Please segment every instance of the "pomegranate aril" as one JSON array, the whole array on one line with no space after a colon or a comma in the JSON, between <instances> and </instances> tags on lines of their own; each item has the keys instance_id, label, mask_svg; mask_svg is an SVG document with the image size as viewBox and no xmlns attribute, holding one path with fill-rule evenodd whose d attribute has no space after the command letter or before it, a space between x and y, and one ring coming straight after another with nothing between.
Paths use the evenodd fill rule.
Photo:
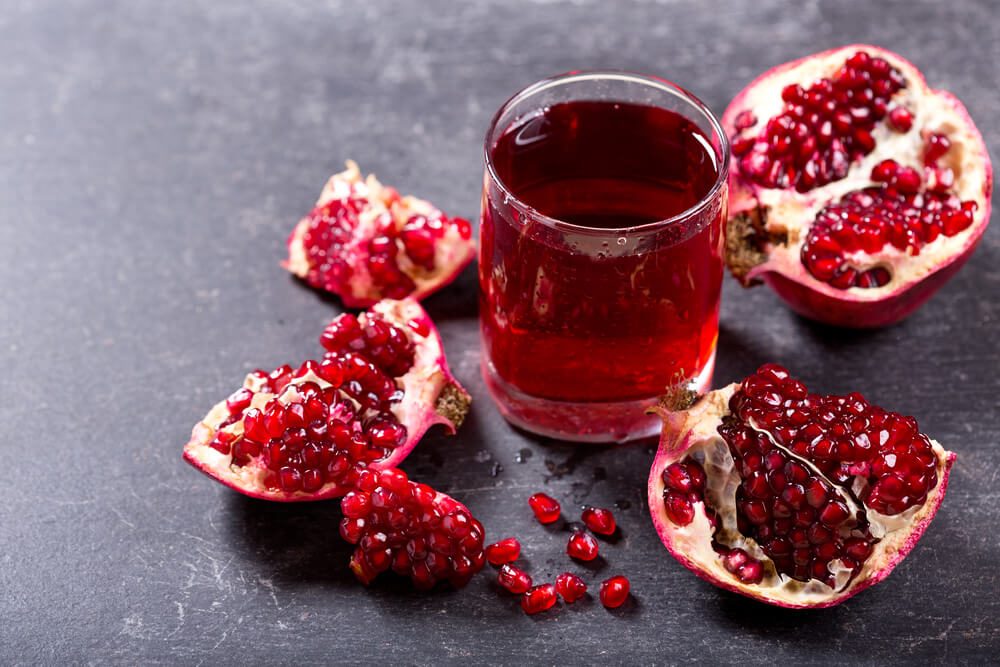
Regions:
<instances>
[{"instance_id":1,"label":"pomegranate aril","mask_svg":"<svg viewBox=\"0 0 1000 667\"><path fill-rule=\"evenodd\" d=\"M493 565L501 565L515 561L519 557L521 546L519 542L516 538L511 537L492 544L486 547L485 554L487 561Z\"/></svg>"},{"instance_id":2,"label":"pomegranate aril","mask_svg":"<svg viewBox=\"0 0 1000 667\"><path fill-rule=\"evenodd\" d=\"M601 603L607 608L612 609L622 606L628 598L630 590L630 584L628 579L624 576L618 575L605 580L601 585L599 595Z\"/></svg>"},{"instance_id":3,"label":"pomegranate aril","mask_svg":"<svg viewBox=\"0 0 1000 667\"><path fill-rule=\"evenodd\" d=\"M575 574L566 572L561 574L556 577L555 584L556 590L560 597L567 603L573 603L583 597L587 591L587 586L583 579Z\"/></svg>"},{"instance_id":4,"label":"pomegranate aril","mask_svg":"<svg viewBox=\"0 0 1000 667\"><path fill-rule=\"evenodd\" d=\"M598 557L599 546L595 539L587 533L581 532L576 532L569 539L566 550L568 555L572 558L582 561L591 561Z\"/></svg>"},{"instance_id":5,"label":"pomegranate aril","mask_svg":"<svg viewBox=\"0 0 1000 667\"><path fill-rule=\"evenodd\" d=\"M558 501L543 493L537 493L528 498L528 503L536 518L541 524L547 524L555 522L561 516L561 507Z\"/></svg>"},{"instance_id":6,"label":"pomegranate aril","mask_svg":"<svg viewBox=\"0 0 1000 667\"><path fill-rule=\"evenodd\" d=\"M607 509L587 506L582 512L581 519L588 529L599 535L609 536L615 533L616 529L616 522L613 513Z\"/></svg>"},{"instance_id":7,"label":"pomegranate aril","mask_svg":"<svg viewBox=\"0 0 1000 667\"><path fill-rule=\"evenodd\" d=\"M521 605L523 610L526 614L533 615L551 609L555 604L557 600L557 593L554 584L543 584L529 589L521 598Z\"/></svg>"},{"instance_id":8,"label":"pomegranate aril","mask_svg":"<svg viewBox=\"0 0 1000 667\"><path fill-rule=\"evenodd\" d=\"M511 564L507 563L502 566L499 571L497 581L499 585L509 592L515 594L520 594L524 593L530 589L532 585L532 578L524 571Z\"/></svg>"}]
</instances>

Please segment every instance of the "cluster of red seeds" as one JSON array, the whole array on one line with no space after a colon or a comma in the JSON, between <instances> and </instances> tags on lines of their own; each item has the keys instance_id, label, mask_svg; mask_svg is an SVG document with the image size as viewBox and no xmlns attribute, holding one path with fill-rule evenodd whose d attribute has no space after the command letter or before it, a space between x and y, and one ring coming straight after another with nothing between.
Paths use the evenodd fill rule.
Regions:
<instances>
[{"instance_id":1,"label":"cluster of red seeds","mask_svg":"<svg viewBox=\"0 0 1000 667\"><path fill-rule=\"evenodd\" d=\"M569 605L582 598L587 593L587 584L580 576L569 572L560 573L553 583L534 585L530 574L513 564L521 554L521 547L517 538L509 537L486 547L486 558L492 564L500 567L497 579L497 584L510 593L521 596L520 603L525 613L532 615L551 609L561 597ZM567 546L567 554L572 558L582 561L591 561L597 557L599 549L598 542L581 528L573 531ZM611 510L589 506L584 508L581 518L587 528L598 534L607 536L616 533L617 526ZM624 576L615 576L602 583L600 592L601 603L608 608L616 608L625 603L629 593L629 582ZM558 501L544 493L536 493L527 500L539 523L551 524L561 516L561 507Z\"/></svg>"},{"instance_id":2,"label":"cluster of red seeds","mask_svg":"<svg viewBox=\"0 0 1000 667\"><path fill-rule=\"evenodd\" d=\"M437 493L429 486L410 481L403 471L396 469L379 471L365 470L359 474L355 489L341 499L343 518L340 527L341 537L357 547L351 559L351 567L358 579L367 584L379 574L388 570L409 577L417 589L428 590L441 581L447 581L456 587L463 587L485 562L483 526L463 507L451 498Z\"/></svg>"},{"instance_id":3,"label":"cluster of red seeds","mask_svg":"<svg viewBox=\"0 0 1000 667\"><path fill-rule=\"evenodd\" d=\"M449 227L455 227L463 240L471 238L471 224L462 218L447 218L440 214L431 216L413 215L400 228L391 213L384 213L377 218L378 234L367 242L365 265L376 284L383 285L383 298L403 298L415 290L413 279L400 268L400 252L404 253L413 265L427 271L435 270L435 247ZM356 251L346 249L354 239L360 213L369 205L363 199L344 197L316 207L309 215L302 240L310 265L306 280L312 285L337 293L345 292L347 281L355 270L345 258L352 256Z\"/></svg>"},{"instance_id":4,"label":"cluster of red seeds","mask_svg":"<svg viewBox=\"0 0 1000 667\"><path fill-rule=\"evenodd\" d=\"M232 456L232 465L245 466L257 459L266 470L264 485L288 492L315 492L326 484L353 485L360 470L375 461L382 460L406 441L407 431L392 412L392 406L402 400L403 392L392 377L405 374L414 364L414 344L404 330L369 312L359 318L349 314L339 316L328 326L320 341L328 351L323 361L307 361L294 371L287 364L269 373L257 370L253 374L262 392L276 395L261 407L250 407L255 393L244 387L227 400L228 416L209 445L221 452ZM319 377L331 386L302 380L308 373ZM243 435L226 428L242 418Z\"/></svg>"},{"instance_id":5,"label":"cluster of red seeds","mask_svg":"<svg viewBox=\"0 0 1000 667\"><path fill-rule=\"evenodd\" d=\"M745 110L735 118L736 133L732 138L732 151L739 159L740 172L754 182L768 188L793 188L802 193L846 177L851 162L872 152L876 144L871 131L890 112L890 124L895 130L905 132L913 125L909 111L900 107L888 108L891 97L906 85L903 75L884 59L859 51L848 59L830 78L821 78L806 89L794 83L780 92L784 103L782 112L771 118L756 136L744 133L758 122L751 112Z\"/></svg>"},{"instance_id":6,"label":"cluster of red seeds","mask_svg":"<svg viewBox=\"0 0 1000 667\"><path fill-rule=\"evenodd\" d=\"M380 316L374 313L365 313L360 319L352 314L344 314L332 320L321 335L320 342L324 349L335 354L350 352L357 353L370 360L392 377L403 376L414 364L414 344L402 329L387 322Z\"/></svg>"},{"instance_id":7,"label":"cluster of red seeds","mask_svg":"<svg viewBox=\"0 0 1000 667\"><path fill-rule=\"evenodd\" d=\"M892 160L885 160L874 166L870 177L879 185L848 193L842 199L823 208L814 221L801 251L801 258L804 265L815 278L841 289L879 287L888 283L892 276L886 268L878 266L865 270L852 267L847 256L852 253L876 254L888 244L911 255L918 255L922 247L943 235L947 237L956 235L971 225L977 205L972 201L962 201L947 189L953 185L954 176L950 168L937 166L935 162L949 149L948 139L942 135L931 135L925 155L925 173L929 178L928 187L924 191L921 176L915 168L900 165Z\"/></svg>"},{"instance_id":8,"label":"cluster of red seeds","mask_svg":"<svg viewBox=\"0 0 1000 667\"><path fill-rule=\"evenodd\" d=\"M857 570L870 554L875 541L868 529L866 509L892 516L922 503L937 482L936 457L927 437L919 433L915 420L872 406L857 393L842 397L809 394L804 384L790 376L785 369L769 363L745 380L730 401L730 413L718 428L735 461L741 481L736 493L738 530L757 543L774 564L777 571L802 580L817 579L832 584L829 562L839 559L846 568ZM665 512L671 521L686 526L694 520L695 503L704 501L705 473L698 461L688 458L663 470ZM715 544L727 569L746 583L759 583L764 575L761 564L742 550ZM864 479L863 488L854 500L854 479ZM710 521L716 524L714 510L705 507Z\"/></svg>"}]
</instances>

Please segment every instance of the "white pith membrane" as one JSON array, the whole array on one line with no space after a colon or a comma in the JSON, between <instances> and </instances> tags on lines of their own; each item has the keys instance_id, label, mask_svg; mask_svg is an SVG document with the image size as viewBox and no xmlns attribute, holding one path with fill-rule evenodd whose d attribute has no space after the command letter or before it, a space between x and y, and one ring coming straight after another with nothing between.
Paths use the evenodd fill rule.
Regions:
<instances>
[{"instance_id":1,"label":"white pith membrane","mask_svg":"<svg viewBox=\"0 0 1000 667\"><path fill-rule=\"evenodd\" d=\"M649 481L648 500L658 532L670 552L687 568L717 585L766 602L792 608L829 606L837 603L885 577L913 546L936 511L947 484L949 467L954 456L934 440L930 439L937 461L938 480L924 503L892 516L883 515L863 506L874 541L871 553L855 575L838 560L831 561L829 569L835 580L833 588L816 579L801 581L776 571L772 562L753 538L742 535L736 527L736 492L741 480L728 445L716 429L729 413L729 400L741 387L735 383L703 396L690 409L679 412L659 411L664 420L664 431ZM704 502L693 502L694 520L686 526L674 525L663 509L664 484L661 473L672 463L684 461L690 457L701 464L706 474L705 500L718 513L719 527L715 532L706 514ZM712 537L729 549L741 548L763 565L764 575L759 584L745 584L724 567L723 556L712 548ZM771 443L791 459L801 462L828 482L854 515L860 505L806 459L783 447L772 436ZM866 481L856 477L852 489L856 497L865 486Z\"/></svg>"},{"instance_id":2,"label":"white pith membrane","mask_svg":"<svg viewBox=\"0 0 1000 667\"><path fill-rule=\"evenodd\" d=\"M403 400L391 405L390 411L407 430L406 442L394 450L387 458L374 462L371 467L381 469L396 466L431 425L443 424L451 434L459 427L470 400L465 391L452 377L445 360L440 339L431 321L420 305L414 299L392 300L386 299L371 308L388 322L401 328L414 344L414 363L409 372L394 380L405 391ZM243 466L232 464L232 454L224 454L210 445L220 427L231 415L224 398L193 428L191 439L184 447L184 458L210 476L243 493L257 497L289 501L318 499L342 494L346 490L333 483L327 483L317 491L287 491L266 487L264 481L269 471L259 455ZM309 370L302 376L291 379L288 385L278 394L265 391L267 380L251 373L247 375L242 386L254 393L250 405L243 412L253 408L261 410L273 398L286 405L296 402L298 396L297 387L311 381L323 389L333 385ZM349 402L354 406L356 415L362 415L361 405L341 388L338 392L341 403ZM244 423L241 418L221 430L242 436ZM408 322L415 322L427 331L427 335L421 335ZM359 317L362 323L367 314L363 312Z\"/></svg>"},{"instance_id":3,"label":"white pith membrane","mask_svg":"<svg viewBox=\"0 0 1000 667\"><path fill-rule=\"evenodd\" d=\"M378 234L380 219L389 215L398 232L414 214L430 218L443 216L442 212L429 202L411 195L401 196L394 188L383 186L372 173L363 178L357 162L346 160L346 170L330 177L313 208L323 206L334 200L355 199L365 202L347 249L351 274L349 280L350 293L358 297L368 297L374 283L364 261L369 255L367 243ZM429 293L442 284L442 276L455 273L471 260L476 250L470 240L462 238L456 226L445 224L443 237L435 245L434 271L430 271L411 262L400 239L396 238L397 250L396 261L401 271L412 279L416 286L413 296L419 298ZM289 256L284 267L301 278L308 276L311 266L303 238L309 226L308 214L298 222L288 241Z\"/></svg>"},{"instance_id":4,"label":"white pith membrane","mask_svg":"<svg viewBox=\"0 0 1000 667\"><path fill-rule=\"evenodd\" d=\"M991 183L990 163L983 140L962 104L948 92L930 89L921 73L912 64L895 54L870 45L852 45L796 61L764 74L741 92L726 111L722 123L729 137L738 133L732 122L742 110L751 110L758 122L738 134L755 136L770 119L783 111L782 88L795 82L805 88L821 78L830 76L856 52L863 51L874 57L882 57L903 74L907 84L890 99L889 108L900 104L913 114L913 127L906 133L893 130L885 119L877 122L872 132L876 149L859 160L851 163L847 177L801 194L794 189L766 188L742 176L736 155L731 166L730 218L745 214L759 218L769 239L788 239L783 242L770 241L766 246L767 260L749 270L744 279L750 281L768 272L776 272L807 285L812 290L840 300L849 294L851 301L880 301L936 271L978 239L989 220ZM814 278L801 262L801 248L818 213L828 204L839 202L846 193L878 185L870 177L873 166L889 158L924 175L923 153L927 136L937 133L947 135L952 147L936 164L952 168L956 180L950 191L962 201L974 201L977 206L972 224L951 238L942 234L921 248L916 256L887 244L877 254L845 253L849 265L861 270L883 266L892 276L884 286L838 288Z\"/></svg>"}]
</instances>

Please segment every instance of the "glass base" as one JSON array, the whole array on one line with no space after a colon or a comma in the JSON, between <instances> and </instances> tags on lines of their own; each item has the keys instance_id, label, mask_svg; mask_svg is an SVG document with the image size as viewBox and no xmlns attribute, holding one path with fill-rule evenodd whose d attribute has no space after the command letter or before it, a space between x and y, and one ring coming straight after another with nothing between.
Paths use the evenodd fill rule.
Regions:
<instances>
[{"instance_id":1,"label":"glass base","mask_svg":"<svg viewBox=\"0 0 1000 667\"><path fill-rule=\"evenodd\" d=\"M484 358L482 369L483 378L499 410L506 420L515 426L539 435L566 441L594 443L624 442L657 435L661 432L662 421L657 415L646 415L646 409L656 404L659 397L621 402L578 402L560 401L529 396L502 380L489 361ZM688 383L689 388L701 395L710 389L716 356L714 352L700 373Z\"/></svg>"}]
</instances>

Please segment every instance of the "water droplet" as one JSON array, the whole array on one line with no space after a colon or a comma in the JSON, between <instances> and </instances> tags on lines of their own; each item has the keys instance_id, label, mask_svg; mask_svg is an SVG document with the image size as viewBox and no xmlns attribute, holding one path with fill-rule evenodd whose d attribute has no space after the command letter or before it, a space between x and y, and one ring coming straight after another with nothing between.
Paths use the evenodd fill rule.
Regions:
<instances>
[{"instance_id":1,"label":"water droplet","mask_svg":"<svg viewBox=\"0 0 1000 667\"><path fill-rule=\"evenodd\" d=\"M527 448L523 448L516 453L514 458L515 462L520 464L525 462L533 456L533 451Z\"/></svg>"},{"instance_id":2,"label":"water droplet","mask_svg":"<svg viewBox=\"0 0 1000 667\"><path fill-rule=\"evenodd\" d=\"M504 469L501 464L497 462L498 463L494 463L490 471L491 477L497 477Z\"/></svg>"},{"instance_id":3,"label":"water droplet","mask_svg":"<svg viewBox=\"0 0 1000 667\"><path fill-rule=\"evenodd\" d=\"M492 456L490 452L486 450L481 450L476 453L474 457L477 462L483 463L492 460Z\"/></svg>"},{"instance_id":4,"label":"water droplet","mask_svg":"<svg viewBox=\"0 0 1000 667\"><path fill-rule=\"evenodd\" d=\"M621 246L623 246L627 243L627 239L624 237L621 237L617 238L617 244Z\"/></svg>"}]
</instances>

